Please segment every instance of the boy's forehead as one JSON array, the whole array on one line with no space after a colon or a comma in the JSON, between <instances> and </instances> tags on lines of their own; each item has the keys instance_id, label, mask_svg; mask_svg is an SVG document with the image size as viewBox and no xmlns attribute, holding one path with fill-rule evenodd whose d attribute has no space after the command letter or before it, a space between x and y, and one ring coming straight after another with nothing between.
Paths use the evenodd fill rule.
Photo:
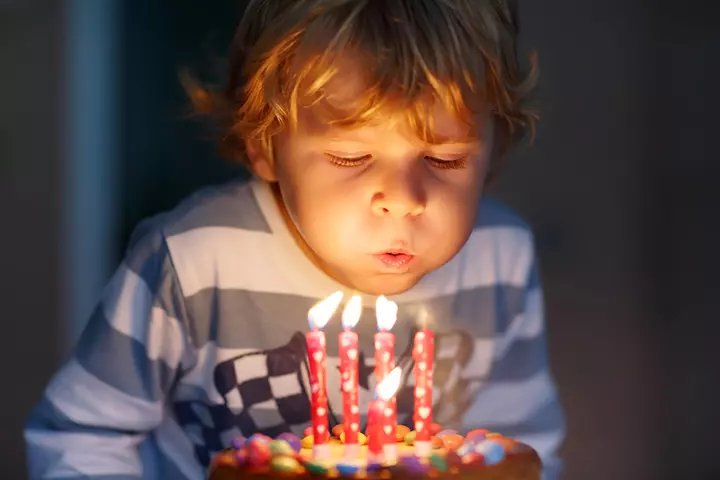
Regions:
<instances>
[{"instance_id":1,"label":"boy's forehead","mask_svg":"<svg viewBox=\"0 0 720 480\"><path fill-rule=\"evenodd\" d=\"M311 107L300 109L298 117L299 127L306 132L319 135L336 130L328 122L328 112L349 112L362 105L368 92L368 82L359 65L351 60L343 59L338 62L335 75L321 89L322 99ZM473 126L460 120L457 115L449 110L435 97L429 95L423 106L426 113L424 121L432 130L436 143L469 142L476 140L478 136L478 130L485 123L483 118L476 118ZM407 128L408 107L402 107L402 102L390 101L376 112L365 127L402 128Z\"/></svg>"}]
</instances>

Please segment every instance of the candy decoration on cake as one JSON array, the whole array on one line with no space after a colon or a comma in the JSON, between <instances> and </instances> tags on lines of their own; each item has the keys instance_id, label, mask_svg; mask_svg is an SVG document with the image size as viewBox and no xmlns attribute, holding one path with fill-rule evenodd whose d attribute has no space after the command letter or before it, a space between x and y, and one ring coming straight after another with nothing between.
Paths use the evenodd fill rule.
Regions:
<instances>
[{"instance_id":1,"label":"candy decoration on cake","mask_svg":"<svg viewBox=\"0 0 720 480\"><path fill-rule=\"evenodd\" d=\"M485 461L486 465L494 465L503 461L505 457L505 449L500 443L491 439L486 439L475 446L475 452L482 455Z\"/></svg>"},{"instance_id":2,"label":"candy decoration on cake","mask_svg":"<svg viewBox=\"0 0 720 480\"><path fill-rule=\"evenodd\" d=\"M432 401L434 351L434 335L428 328L424 327L416 333L414 338L413 353L415 386L414 391L414 413L413 418L416 434L415 441L416 455L423 457L429 456L431 449Z\"/></svg>"},{"instance_id":3,"label":"candy decoration on cake","mask_svg":"<svg viewBox=\"0 0 720 480\"><path fill-rule=\"evenodd\" d=\"M400 385L402 373L400 368L395 368L376 386L376 397L369 406L368 419L369 453L374 461L389 463L394 463L396 456L396 434L393 416L392 401Z\"/></svg>"},{"instance_id":4,"label":"candy decoration on cake","mask_svg":"<svg viewBox=\"0 0 720 480\"><path fill-rule=\"evenodd\" d=\"M231 442L231 447L217 455L213 460L210 479L245 478L242 472L246 471L254 476L248 478L346 478L388 479L393 478L427 477L441 479L446 477L484 479L539 480L541 463L536 453L528 446L497 434L477 442L478 432L470 432L465 438L456 433L447 433L442 439L458 437L462 438L457 448L451 452L441 445L425 457L413 454L410 446L398 442L401 454L396 462L388 462L371 454L349 462L336 450L326 459L312 459L310 436L302 441L308 445L298 452L284 438L294 439L283 434L273 440L263 435L254 435L247 439L236 439ZM393 370L381 390L385 399L394 385ZM382 415L382 407L371 410L372 415ZM506 468L501 472L512 471L514 474L499 474L498 468ZM368 430L371 440L374 432ZM231 476L227 469L234 472Z\"/></svg>"},{"instance_id":5,"label":"candy decoration on cake","mask_svg":"<svg viewBox=\"0 0 720 480\"><path fill-rule=\"evenodd\" d=\"M362 308L361 297L353 296L347 304L343 312L342 319L343 330L339 335L339 349L343 418L342 433L345 446L345 453L348 458L356 459L360 425L358 351L358 334L352 330L360 319Z\"/></svg>"},{"instance_id":6,"label":"candy decoration on cake","mask_svg":"<svg viewBox=\"0 0 720 480\"><path fill-rule=\"evenodd\" d=\"M383 296L379 296L376 302L376 313L378 332L374 335L375 357L375 375L377 384L383 381L389 374L394 367L395 362L394 358L395 336L391 331L396 322L398 307L396 303L389 300ZM394 430L397 420L397 410L396 399L394 395L388 407L391 412L391 423L389 428ZM397 457L394 451L394 446L389 446L386 453L393 459Z\"/></svg>"},{"instance_id":7,"label":"candy decoration on cake","mask_svg":"<svg viewBox=\"0 0 720 480\"><path fill-rule=\"evenodd\" d=\"M329 449L327 443L329 439L328 404L326 366L326 339L325 334L322 330L328 322L339 305L343 295L342 292L338 291L312 307L308 313L308 319L310 330L306 335L307 346L310 375L311 399L311 415L314 443L314 455L319 458L325 458L329 456Z\"/></svg>"}]
</instances>

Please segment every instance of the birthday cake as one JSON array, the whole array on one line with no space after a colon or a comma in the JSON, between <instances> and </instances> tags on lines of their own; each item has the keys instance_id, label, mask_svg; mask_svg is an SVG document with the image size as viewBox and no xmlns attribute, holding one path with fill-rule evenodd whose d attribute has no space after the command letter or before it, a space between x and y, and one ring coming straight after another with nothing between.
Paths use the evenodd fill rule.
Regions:
<instances>
[{"instance_id":1,"label":"birthday cake","mask_svg":"<svg viewBox=\"0 0 720 480\"><path fill-rule=\"evenodd\" d=\"M376 306L379 330L375 337L375 373L378 379L375 397L367 410L367 428L362 433L358 389L358 336L352 329L360 315L361 305L359 296L352 297L343 313L344 330L339 337L340 366L342 383L343 423L329 428L326 369L326 338L322 329L340 302L343 293L337 292L309 310L311 331L306 334L310 379L312 426L306 430L303 440L290 433L284 433L273 439L261 434L235 439L231 447L217 454L210 467L210 480L228 480L288 478L336 478L391 479L429 476L439 478L490 480L540 480L541 463L537 453L527 445L485 430L473 430L463 437L453 430L444 430L433 421L434 332L424 327L414 335L413 352L414 400L413 431L397 422L396 394L403 376L402 369L394 366L394 337L390 331L395 321L398 305L380 296Z\"/></svg>"},{"instance_id":2,"label":"birthday cake","mask_svg":"<svg viewBox=\"0 0 720 480\"><path fill-rule=\"evenodd\" d=\"M210 471L209 480L230 480L288 478L308 479L337 478L392 479L426 477L439 478L489 480L540 480L541 462L537 454L531 447L509 438L482 430L476 430L462 436L451 430L439 431L432 438L432 451L426 456L418 456L413 443L414 433L402 425L397 427L395 448L397 456L395 461L378 463L373 461L366 444L367 438L363 434L353 458L349 458L343 440L342 425L334 429L333 438L329 441L330 455L321 461L313 457L313 436L306 436L302 440L291 434L281 434L276 440L259 434L246 439L236 439L231 447L221 452L214 458ZM439 426L434 425L433 430L439 430Z\"/></svg>"}]
</instances>

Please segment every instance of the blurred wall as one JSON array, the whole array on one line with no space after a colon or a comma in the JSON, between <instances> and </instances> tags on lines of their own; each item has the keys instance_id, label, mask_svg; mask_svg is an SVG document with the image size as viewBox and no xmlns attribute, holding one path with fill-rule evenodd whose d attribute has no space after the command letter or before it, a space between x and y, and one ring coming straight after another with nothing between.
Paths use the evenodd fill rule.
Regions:
<instances>
[{"instance_id":1,"label":"blurred wall","mask_svg":"<svg viewBox=\"0 0 720 480\"><path fill-rule=\"evenodd\" d=\"M654 319L662 353L660 369L665 387L662 400L666 408L661 425L665 433L660 455L672 478L681 478L684 472L694 472L697 478L720 478L720 464L717 460L717 429L720 425L720 355L717 348L720 335L720 310L717 303L720 290L720 163L718 159L718 118L720 74L720 4L706 0L690 0L681 4L661 2L651 10L655 71L646 81L652 101L648 110L649 136L646 172L653 187L652 236L646 244L654 259L649 272L656 281L655 302L658 314Z\"/></svg>"},{"instance_id":2,"label":"blurred wall","mask_svg":"<svg viewBox=\"0 0 720 480\"><path fill-rule=\"evenodd\" d=\"M63 37L61 4L55 0L26 0L14 2L0 2L0 217L3 221L0 231L0 319L0 380L2 384L0 405L0 478L26 479L24 453L21 432L29 407L36 402L45 383L58 364L64 326L60 323L62 306L60 287L62 200L62 102L64 85L62 56Z\"/></svg>"},{"instance_id":3,"label":"blurred wall","mask_svg":"<svg viewBox=\"0 0 720 480\"><path fill-rule=\"evenodd\" d=\"M649 223L644 218L652 187L644 174L646 131L646 74L652 66L648 58L650 40L643 6L639 0L576 1L550 0L539 2L524 2L521 17L525 47L538 50L541 74L537 98L541 118L535 143L512 158L495 192L522 212L535 227L546 293L551 359L567 414L568 436L563 452L567 462L566 479L660 479L656 460L659 407L655 401L659 387L657 375L658 354L653 336L652 278L647 274L647 253L644 249Z\"/></svg>"}]
</instances>

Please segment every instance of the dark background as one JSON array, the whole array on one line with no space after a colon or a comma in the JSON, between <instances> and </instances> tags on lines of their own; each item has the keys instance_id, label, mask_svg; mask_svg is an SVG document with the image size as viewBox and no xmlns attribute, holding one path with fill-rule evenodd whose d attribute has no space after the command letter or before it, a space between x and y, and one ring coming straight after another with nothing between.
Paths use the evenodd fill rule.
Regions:
<instances>
[{"instance_id":1,"label":"dark background","mask_svg":"<svg viewBox=\"0 0 720 480\"><path fill-rule=\"evenodd\" d=\"M543 115L535 145L517 152L493 192L519 210L536 228L546 290L552 361L567 414L566 478L583 480L720 479L720 465L716 460L720 370L716 344L720 335L720 229L718 222L720 164L717 159L720 40L717 1L588 0L521 1L524 49L537 49L542 69L538 100ZM219 182L239 172L217 158L207 130L186 118L187 107L177 78L179 68L190 66L209 76L222 56L244 2L237 0L66 0L0 0L0 316L3 322L0 337L0 478L25 479L22 427L28 412L73 342L105 280L119 260L130 230L140 218L171 206L198 186Z\"/></svg>"}]
</instances>

